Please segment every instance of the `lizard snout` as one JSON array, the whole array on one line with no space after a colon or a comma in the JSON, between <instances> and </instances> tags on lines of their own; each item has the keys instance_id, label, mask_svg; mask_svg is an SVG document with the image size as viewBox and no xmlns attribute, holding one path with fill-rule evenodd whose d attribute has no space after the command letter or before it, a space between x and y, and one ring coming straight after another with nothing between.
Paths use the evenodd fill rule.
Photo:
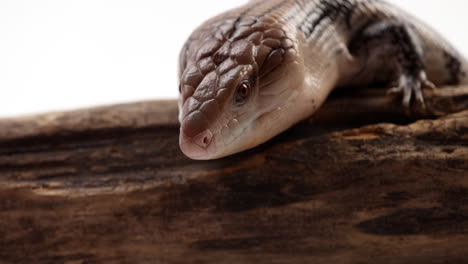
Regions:
<instances>
[{"instance_id":1,"label":"lizard snout","mask_svg":"<svg viewBox=\"0 0 468 264\"><path fill-rule=\"evenodd\" d=\"M183 133L183 127L181 130L179 141L180 147L183 153L187 156L193 159L203 160L204 159L208 159L211 151L214 147L214 144L212 144L213 135L210 130L206 130L193 137L189 137Z\"/></svg>"},{"instance_id":2,"label":"lizard snout","mask_svg":"<svg viewBox=\"0 0 468 264\"><path fill-rule=\"evenodd\" d=\"M209 153L208 150L212 148L213 134L208 128L209 124L208 122L202 113L197 110L186 117L182 122L179 140L180 146L184 154L193 159L203 159L207 157Z\"/></svg>"}]
</instances>

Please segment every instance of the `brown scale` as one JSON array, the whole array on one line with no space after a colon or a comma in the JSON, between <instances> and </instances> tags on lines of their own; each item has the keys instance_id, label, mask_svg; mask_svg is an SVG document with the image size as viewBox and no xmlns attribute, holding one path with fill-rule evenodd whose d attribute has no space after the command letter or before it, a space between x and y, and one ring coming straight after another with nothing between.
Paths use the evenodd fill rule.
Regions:
<instances>
[{"instance_id":1,"label":"brown scale","mask_svg":"<svg viewBox=\"0 0 468 264\"><path fill-rule=\"evenodd\" d=\"M293 41L287 35L278 23L278 17L273 14L265 15L275 10L263 10L261 18L247 15L248 10L238 18L228 18L218 21L207 22L195 31L181 52L181 81L182 115L185 119L184 133L190 137L194 136L208 128L209 124L213 122L223 110L224 106L229 104L231 99L234 104L233 96L240 81L245 78L255 81L252 85L271 83L274 78L267 78L274 72L287 62L292 60L296 53ZM242 72L239 66L252 65L252 71L249 76L241 76Z\"/></svg>"},{"instance_id":2,"label":"brown scale","mask_svg":"<svg viewBox=\"0 0 468 264\"><path fill-rule=\"evenodd\" d=\"M214 94L214 91L207 92L208 86L212 89L222 89L229 88L234 89L239 72L235 69L240 65L252 65L257 76L262 77L266 76L280 66L284 61L286 56L292 56L295 54L293 41L287 37L285 32L277 25L274 19L266 17L259 21L255 18L245 18L245 21L239 23L237 30L232 33L231 39L224 40L224 43L214 38L208 38L200 47L195 56L190 54L193 50L186 51L186 56L190 58L194 58L195 63L189 61L184 72L181 85L184 103L189 97L194 96L198 99L210 97ZM218 31L225 37L232 28L232 19L219 26L219 30L212 34L217 35ZM222 104L229 96L226 92L222 92L214 97ZM217 84L213 85L214 79L210 80L205 83L203 82L211 72L215 72ZM195 111L201 105L192 103L190 109L184 111L188 113ZM198 36L206 30L200 29L197 33Z\"/></svg>"}]
</instances>

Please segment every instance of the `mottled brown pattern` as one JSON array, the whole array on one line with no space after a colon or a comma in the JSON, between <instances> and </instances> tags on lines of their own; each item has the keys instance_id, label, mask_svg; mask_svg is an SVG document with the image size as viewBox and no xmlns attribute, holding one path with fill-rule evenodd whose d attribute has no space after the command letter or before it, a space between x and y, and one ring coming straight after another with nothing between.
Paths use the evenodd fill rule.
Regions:
<instances>
[{"instance_id":1,"label":"mottled brown pattern","mask_svg":"<svg viewBox=\"0 0 468 264\"><path fill-rule=\"evenodd\" d=\"M281 67L287 67L287 63L293 61L296 55L296 47L290 36L284 31L284 27L271 17L267 16L250 16L246 13L240 21L228 18L221 20L214 20L206 23L194 32L185 46L181 53L181 81L182 105L188 100L192 100L183 109L183 116L185 117L200 109L201 103L207 100L215 99L220 110L214 113L220 114L225 104L229 104L228 99L234 103L233 96L238 83L245 77L258 81L258 85L269 83L268 75L273 73ZM247 76L242 75L244 68L238 66L252 66L252 72ZM197 115L206 113L202 112Z\"/></svg>"}]
</instances>

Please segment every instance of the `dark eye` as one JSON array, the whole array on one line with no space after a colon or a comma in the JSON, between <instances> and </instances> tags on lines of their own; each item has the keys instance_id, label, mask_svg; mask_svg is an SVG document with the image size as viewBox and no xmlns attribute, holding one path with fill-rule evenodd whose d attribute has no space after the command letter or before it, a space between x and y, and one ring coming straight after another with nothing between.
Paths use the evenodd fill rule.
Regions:
<instances>
[{"instance_id":1,"label":"dark eye","mask_svg":"<svg viewBox=\"0 0 468 264\"><path fill-rule=\"evenodd\" d=\"M237 92L236 101L240 102L246 99L250 96L251 90L250 84L247 82L243 82L241 83L240 83L237 89Z\"/></svg>"}]
</instances>

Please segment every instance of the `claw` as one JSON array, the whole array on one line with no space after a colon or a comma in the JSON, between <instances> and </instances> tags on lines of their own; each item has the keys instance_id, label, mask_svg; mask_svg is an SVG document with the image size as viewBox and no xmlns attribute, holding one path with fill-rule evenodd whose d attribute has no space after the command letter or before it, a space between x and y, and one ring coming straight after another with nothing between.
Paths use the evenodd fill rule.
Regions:
<instances>
[{"instance_id":1,"label":"claw","mask_svg":"<svg viewBox=\"0 0 468 264\"><path fill-rule=\"evenodd\" d=\"M423 113L427 113L427 109L423 93L423 89L428 88L432 89L436 89L435 85L427 79L427 75L424 71L420 71L422 72L416 77L408 75L400 75L399 83L397 87L390 88L386 94L391 95L402 96L402 103L405 113L409 116L411 112L412 102L413 100L413 105L416 105Z\"/></svg>"},{"instance_id":2,"label":"claw","mask_svg":"<svg viewBox=\"0 0 468 264\"><path fill-rule=\"evenodd\" d=\"M435 85L430 81L429 81L427 77L426 72L422 71L420 75L420 80L423 86L423 88L431 88L429 89L433 90L437 89Z\"/></svg>"},{"instance_id":3,"label":"claw","mask_svg":"<svg viewBox=\"0 0 468 264\"><path fill-rule=\"evenodd\" d=\"M388 89L386 94L389 96L393 96L401 94L402 90L403 89L399 86L395 87L393 87L389 89Z\"/></svg>"}]
</instances>

